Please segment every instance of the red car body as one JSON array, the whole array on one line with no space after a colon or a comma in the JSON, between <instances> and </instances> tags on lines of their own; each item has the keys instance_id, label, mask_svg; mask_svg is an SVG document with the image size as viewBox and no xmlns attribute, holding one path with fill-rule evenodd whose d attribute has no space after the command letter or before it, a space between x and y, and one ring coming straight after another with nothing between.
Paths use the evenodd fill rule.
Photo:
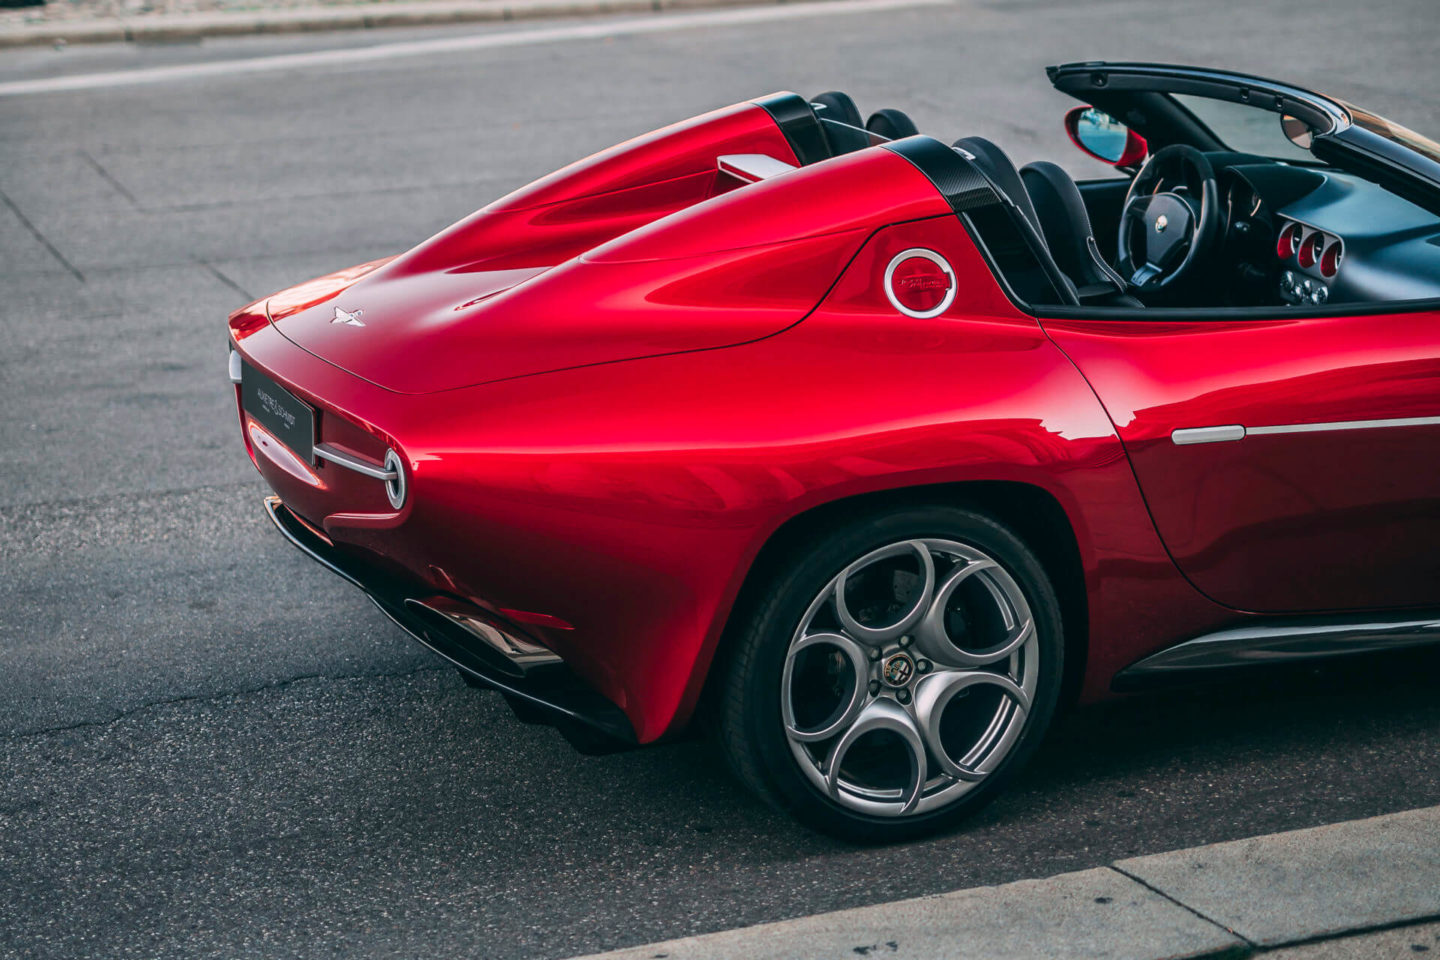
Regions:
<instances>
[{"instance_id":1,"label":"red car body","mask_svg":"<svg viewBox=\"0 0 1440 960\"><path fill-rule=\"evenodd\" d=\"M297 535L372 593L444 600L497 630L560 655L572 676L624 714L624 738L646 744L686 728L728 627L776 543L833 522L861 502L939 494L991 504L1020 528L1047 535L1064 596L1072 686L1087 700L1109 695L1123 669L1187 640L1340 612L1410 621L1403 610L1435 605L1440 572L1440 309L1302 311L1255 318L1135 320L1050 316L1017 306L943 191L905 156L879 146L804 165L771 99L701 115L579 162L498 201L401 256L320 279L236 311L228 326L238 357L315 410L314 441L379 470L392 449L404 464L404 505L393 509L381 481L329 460L297 456L236 399L248 451ZM954 301L938 317L900 313L885 290L886 266L914 247L937 252L953 267ZM1175 444L1173 431L1219 424L1308 424L1420 418L1436 422L1364 433L1298 432L1241 444ZM756 181L724 172L723 158L762 156L798 169Z\"/></svg>"}]
</instances>

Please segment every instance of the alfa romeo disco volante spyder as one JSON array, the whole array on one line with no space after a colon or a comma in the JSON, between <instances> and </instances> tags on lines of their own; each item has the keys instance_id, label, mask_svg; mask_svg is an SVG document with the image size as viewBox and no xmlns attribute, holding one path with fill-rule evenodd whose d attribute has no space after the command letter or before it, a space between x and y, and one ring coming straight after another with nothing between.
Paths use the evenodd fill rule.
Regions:
<instances>
[{"instance_id":1,"label":"alfa romeo disco volante spyder","mask_svg":"<svg viewBox=\"0 0 1440 960\"><path fill-rule=\"evenodd\" d=\"M285 538L346 580L476 685L500 691L523 721L551 723L582 750L605 751L710 729L741 781L809 825L844 836L887 840L933 831L988 801L1022 767L1062 704L1230 668L1422 644L1440 637L1440 144L1355 106L1287 84L1210 69L1089 61L1049 69L1052 85L1081 102L1064 119L1074 143L1120 175L1078 184L1052 162L1016 168L999 146L976 136L942 143L895 109L864 116L845 94L776 94L717 110L631 140L535 181L402 254L316 279L240 309L229 318L230 368L245 448L274 493L265 508Z\"/></svg>"}]
</instances>

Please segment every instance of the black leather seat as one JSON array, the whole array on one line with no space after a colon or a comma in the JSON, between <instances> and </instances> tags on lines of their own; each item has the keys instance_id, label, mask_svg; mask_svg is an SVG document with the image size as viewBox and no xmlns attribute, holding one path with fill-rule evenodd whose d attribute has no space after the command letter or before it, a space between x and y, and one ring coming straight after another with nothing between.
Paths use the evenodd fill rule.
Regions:
<instances>
[{"instance_id":1,"label":"black leather seat","mask_svg":"<svg viewBox=\"0 0 1440 960\"><path fill-rule=\"evenodd\" d=\"M1098 247L1083 199L1076 184L1062 168L1048 161L1037 161L1021 167L1019 176L1037 214L1043 235L1057 264L1082 292L1090 288L1109 288L1111 292L1089 300L1112 305L1143 306L1139 301L1125 293L1125 282L1104 259Z\"/></svg>"},{"instance_id":2,"label":"black leather seat","mask_svg":"<svg viewBox=\"0 0 1440 960\"><path fill-rule=\"evenodd\" d=\"M1043 161L1030 164L1018 171L1005 153L991 141L976 136L957 140L954 145L974 157L974 161L999 189L1008 196L1040 237L1059 271L1068 279L1077 298L1083 305L1142 307L1142 303L1127 294L1125 282L1102 257L1078 187L1059 166Z\"/></svg>"}]
</instances>

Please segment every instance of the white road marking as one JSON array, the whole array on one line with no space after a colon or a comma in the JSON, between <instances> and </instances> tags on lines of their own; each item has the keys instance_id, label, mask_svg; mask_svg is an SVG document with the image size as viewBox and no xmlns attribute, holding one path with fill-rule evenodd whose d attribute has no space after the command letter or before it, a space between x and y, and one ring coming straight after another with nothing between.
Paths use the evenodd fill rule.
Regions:
<instances>
[{"instance_id":1,"label":"white road marking","mask_svg":"<svg viewBox=\"0 0 1440 960\"><path fill-rule=\"evenodd\" d=\"M693 14L661 14L625 20L606 19L596 22L516 30L243 59L104 72L0 83L0 97L84 90L222 76L261 73L330 66L346 66L402 58L529 45L668 32L706 27L751 24L843 14L867 13L926 6L947 5L955 0L815 0L757 7L733 8Z\"/></svg>"}]
</instances>

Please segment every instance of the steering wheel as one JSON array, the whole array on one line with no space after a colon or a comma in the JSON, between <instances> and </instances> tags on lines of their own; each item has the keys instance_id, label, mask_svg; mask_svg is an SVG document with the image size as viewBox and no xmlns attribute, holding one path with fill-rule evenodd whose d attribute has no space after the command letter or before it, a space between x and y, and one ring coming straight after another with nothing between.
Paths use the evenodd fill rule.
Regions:
<instances>
[{"instance_id":1,"label":"steering wheel","mask_svg":"<svg viewBox=\"0 0 1440 960\"><path fill-rule=\"evenodd\" d=\"M1219 217L1218 190L1213 167L1203 153L1188 144L1171 144L1152 155L1133 180L1126 195L1120 221L1117 268L1132 289L1141 292L1152 292L1172 286L1214 246L1218 235Z\"/></svg>"}]
</instances>

